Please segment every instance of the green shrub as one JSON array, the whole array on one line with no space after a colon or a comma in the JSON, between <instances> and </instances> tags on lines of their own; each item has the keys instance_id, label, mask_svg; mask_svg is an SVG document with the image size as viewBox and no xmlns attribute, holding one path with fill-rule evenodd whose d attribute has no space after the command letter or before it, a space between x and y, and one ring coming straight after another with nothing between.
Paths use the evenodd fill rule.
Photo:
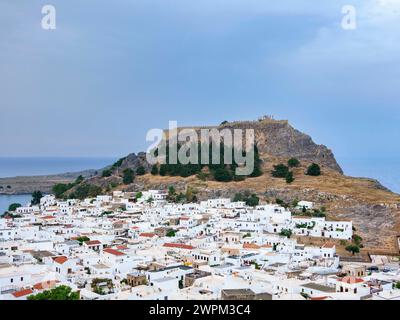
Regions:
<instances>
[{"instance_id":1,"label":"green shrub","mask_svg":"<svg viewBox=\"0 0 400 320\"><path fill-rule=\"evenodd\" d=\"M360 251L360 250L359 246L355 245L347 245L345 249L350 252L354 255L355 253L359 253Z\"/></svg>"},{"instance_id":2,"label":"green shrub","mask_svg":"<svg viewBox=\"0 0 400 320\"><path fill-rule=\"evenodd\" d=\"M300 161L299 160L295 158L292 158L288 160L288 166L292 168L294 167L298 167L300 165Z\"/></svg>"},{"instance_id":3,"label":"green shrub","mask_svg":"<svg viewBox=\"0 0 400 320\"><path fill-rule=\"evenodd\" d=\"M285 178L286 179L286 183L290 184L291 183L294 181L293 172L288 172Z\"/></svg>"},{"instance_id":4,"label":"green shrub","mask_svg":"<svg viewBox=\"0 0 400 320\"><path fill-rule=\"evenodd\" d=\"M127 185L133 183L135 176L133 169L127 168L123 171L123 183Z\"/></svg>"},{"instance_id":5,"label":"green shrub","mask_svg":"<svg viewBox=\"0 0 400 320\"><path fill-rule=\"evenodd\" d=\"M102 172L102 177L110 177L112 174L111 170L107 169Z\"/></svg>"},{"instance_id":6,"label":"green shrub","mask_svg":"<svg viewBox=\"0 0 400 320\"><path fill-rule=\"evenodd\" d=\"M157 165L153 165L151 169L151 174L153 175L157 175L159 172Z\"/></svg>"},{"instance_id":7,"label":"green shrub","mask_svg":"<svg viewBox=\"0 0 400 320\"><path fill-rule=\"evenodd\" d=\"M282 164L277 164L279 165L274 165L274 169L271 173L273 177L282 178L286 178L287 174L289 173L289 169L286 165Z\"/></svg>"},{"instance_id":8,"label":"green shrub","mask_svg":"<svg viewBox=\"0 0 400 320\"><path fill-rule=\"evenodd\" d=\"M31 300L79 300L80 296L79 292L72 292L72 290L69 286L62 285L53 289L44 291L35 295L31 295L26 299Z\"/></svg>"},{"instance_id":9,"label":"green shrub","mask_svg":"<svg viewBox=\"0 0 400 320\"><path fill-rule=\"evenodd\" d=\"M8 211L16 211L17 208L22 207L22 205L18 203L12 203L10 206L9 204Z\"/></svg>"},{"instance_id":10,"label":"green shrub","mask_svg":"<svg viewBox=\"0 0 400 320\"><path fill-rule=\"evenodd\" d=\"M292 230L288 229L282 229L280 233L281 236L287 236L285 237L290 238L292 235Z\"/></svg>"},{"instance_id":11,"label":"green shrub","mask_svg":"<svg viewBox=\"0 0 400 320\"><path fill-rule=\"evenodd\" d=\"M307 169L307 170L306 174L312 176L319 176L321 174L321 170L319 165L315 163L311 164Z\"/></svg>"},{"instance_id":12,"label":"green shrub","mask_svg":"<svg viewBox=\"0 0 400 320\"><path fill-rule=\"evenodd\" d=\"M146 172L144 167L143 166L139 166L136 170L136 175L140 176L145 174Z\"/></svg>"}]
</instances>

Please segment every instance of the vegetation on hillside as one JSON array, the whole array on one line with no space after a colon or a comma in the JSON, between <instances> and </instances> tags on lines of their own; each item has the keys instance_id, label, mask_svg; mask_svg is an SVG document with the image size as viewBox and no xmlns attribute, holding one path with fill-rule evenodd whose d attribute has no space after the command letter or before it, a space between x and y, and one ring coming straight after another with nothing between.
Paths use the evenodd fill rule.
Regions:
<instances>
[{"instance_id":1,"label":"vegetation on hillside","mask_svg":"<svg viewBox=\"0 0 400 320\"><path fill-rule=\"evenodd\" d=\"M246 203L246 205L255 207L256 206L259 204L259 197L255 194L250 194L250 192L246 191L243 193L236 193L232 200L235 202L242 201Z\"/></svg>"},{"instance_id":2,"label":"vegetation on hillside","mask_svg":"<svg viewBox=\"0 0 400 320\"><path fill-rule=\"evenodd\" d=\"M43 196L42 192L40 191L34 191L32 194L32 198L31 203L32 205L36 205L40 204L40 200Z\"/></svg>"},{"instance_id":3,"label":"vegetation on hillside","mask_svg":"<svg viewBox=\"0 0 400 320\"><path fill-rule=\"evenodd\" d=\"M291 183L294 181L293 172L289 171L289 167L281 163L281 164L276 165L272 166L275 168L271 171L271 175L274 177L279 178L283 178L285 179L287 183Z\"/></svg>"},{"instance_id":4,"label":"vegetation on hillside","mask_svg":"<svg viewBox=\"0 0 400 320\"><path fill-rule=\"evenodd\" d=\"M60 183L53 186L52 190L56 198L62 198L63 194L70 190L74 187L78 185L84 181L84 180L83 176L79 175L81 176L77 177L75 181L71 183L67 184Z\"/></svg>"},{"instance_id":5,"label":"vegetation on hillside","mask_svg":"<svg viewBox=\"0 0 400 320\"><path fill-rule=\"evenodd\" d=\"M319 165L315 163L312 163L307 169L307 170L306 174L312 176L319 176L321 174L321 170Z\"/></svg>"},{"instance_id":6,"label":"vegetation on hillside","mask_svg":"<svg viewBox=\"0 0 400 320\"><path fill-rule=\"evenodd\" d=\"M18 208L23 206L19 203L13 203L9 205L8 210L8 211L12 211L12 212L16 211L17 207Z\"/></svg>"},{"instance_id":7,"label":"vegetation on hillside","mask_svg":"<svg viewBox=\"0 0 400 320\"><path fill-rule=\"evenodd\" d=\"M225 182L234 181L242 181L245 177L236 175L235 172L239 165L235 160L233 150L231 150L232 154L232 164L224 164L225 151L224 144L221 142L219 153L220 164L213 164L212 157L212 145L209 146L209 158L208 160L209 164L182 164L178 159L176 164L169 164L170 161L168 153L167 154L165 163L159 166L158 173L161 176L173 176L188 177L197 174L200 179L204 180L210 176L217 181ZM261 161L257 147L255 145L254 150L254 171L247 177L256 177L262 175L261 165ZM198 147L198 158L200 163L201 155L201 145L199 142ZM210 173L210 175L203 174L202 169L207 167ZM157 175L155 168L152 174ZM178 145L177 149L180 150L181 146ZM245 155L244 151L243 155Z\"/></svg>"},{"instance_id":8,"label":"vegetation on hillside","mask_svg":"<svg viewBox=\"0 0 400 320\"><path fill-rule=\"evenodd\" d=\"M123 183L127 185L127 184L131 184L134 180L135 176L135 174L133 170L129 168L126 168L123 172Z\"/></svg>"}]
</instances>

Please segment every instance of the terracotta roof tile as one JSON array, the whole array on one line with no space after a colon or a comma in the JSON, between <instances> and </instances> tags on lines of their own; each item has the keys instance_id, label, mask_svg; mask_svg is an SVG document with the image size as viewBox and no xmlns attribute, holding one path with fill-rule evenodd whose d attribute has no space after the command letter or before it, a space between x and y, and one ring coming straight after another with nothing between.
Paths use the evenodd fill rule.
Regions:
<instances>
[{"instance_id":1,"label":"terracotta roof tile","mask_svg":"<svg viewBox=\"0 0 400 320\"><path fill-rule=\"evenodd\" d=\"M108 248L107 248L103 250L105 252L111 254L115 256L122 256L126 254L124 253L114 249Z\"/></svg>"},{"instance_id":2,"label":"terracotta roof tile","mask_svg":"<svg viewBox=\"0 0 400 320\"><path fill-rule=\"evenodd\" d=\"M155 236L157 235L153 233L149 233L143 232L144 233L140 233L139 236L146 237L150 237L150 238Z\"/></svg>"},{"instance_id":3,"label":"terracotta roof tile","mask_svg":"<svg viewBox=\"0 0 400 320\"><path fill-rule=\"evenodd\" d=\"M59 264L64 264L67 260L68 262L68 258L64 256L58 256L60 257L53 258L53 261Z\"/></svg>"},{"instance_id":4,"label":"terracotta roof tile","mask_svg":"<svg viewBox=\"0 0 400 320\"><path fill-rule=\"evenodd\" d=\"M23 290L22 290L12 293L13 296L17 298L25 296L33 293L34 292L30 289L25 289Z\"/></svg>"},{"instance_id":5,"label":"terracotta roof tile","mask_svg":"<svg viewBox=\"0 0 400 320\"><path fill-rule=\"evenodd\" d=\"M360 278L357 278L353 276L346 276L341 279L339 279L339 281L344 282L350 284L360 283L364 282L364 280Z\"/></svg>"},{"instance_id":6,"label":"terracotta roof tile","mask_svg":"<svg viewBox=\"0 0 400 320\"><path fill-rule=\"evenodd\" d=\"M244 243L243 245L243 249L260 249L260 246L256 245L258 244L250 243Z\"/></svg>"},{"instance_id":7,"label":"terracotta roof tile","mask_svg":"<svg viewBox=\"0 0 400 320\"><path fill-rule=\"evenodd\" d=\"M164 247L176 248L183 249L191 250L195 248L196 247L194 247L190 245L183 244L177 243L164 243Z\"/></svg>"},{"instance_id":8,"label":"terracotta roof tile","mask_svg":"<svg viewBox=\"0 0 400 320\"><path fill-rule=\"evenodd\" d=\"M60 281L54 280L48 280L50 281L45 281L38 283L33 286L34 289L39 290L48 289L54 287Z\"/></svg>"},{"instance_id":9,"label":"terracotta roof tile","mask_svg":"<svg viewBox=\"0 0 400 320\"><path fill-rule=\"evenodd\" d=\"M98 240L92 240L88 241L85 241L85 244L90 246L91 245L99 245L102 243Z\"/></svg>"}]
</instances>

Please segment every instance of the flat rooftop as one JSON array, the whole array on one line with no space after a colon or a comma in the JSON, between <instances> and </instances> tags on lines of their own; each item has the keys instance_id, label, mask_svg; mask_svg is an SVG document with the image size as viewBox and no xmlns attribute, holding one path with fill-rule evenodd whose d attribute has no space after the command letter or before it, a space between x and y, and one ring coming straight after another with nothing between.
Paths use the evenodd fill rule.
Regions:
<instances>
[{"instance_id":1,"label":"flat rooftop","mask_svg":"<svg viewBox=\"0 0 400 320\"><path fill-rule=\"evenodd\" d=\"M304 284L302 286L307 288L317 290L319 291L331 293L336 292L336 289L333 287L326 286L324 285L311 282L310 283Z\"/></svg>"}]
</instances>

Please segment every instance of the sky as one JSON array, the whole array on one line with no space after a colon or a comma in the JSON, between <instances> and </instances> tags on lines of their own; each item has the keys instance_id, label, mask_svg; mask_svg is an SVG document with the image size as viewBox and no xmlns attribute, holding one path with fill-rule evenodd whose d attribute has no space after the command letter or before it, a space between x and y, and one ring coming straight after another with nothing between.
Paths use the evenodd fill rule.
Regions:
<instances>
[{"instance_id":1,"label":"sky","mask_svg":"<svg viewBox=\"0 0 400 320\"><path fill-rule=\"evenodd\" d=\"M226 120L250 120L266 114L279 119L287 119L296 128L312 136L315 142L327 145L339 157L375 157L400 158L399 102L400 92L400 0L324 0L282 0L278 1L244 0L67 0L1 0L0 5L0 157L43 156L117 157L146 149L150 143L145 140L147 131L153 128L167 128L169 120L177 120L179 125L214 125ZM41 28L42 7L48 3L56 7L56 30L45 30ZM342 7L349 4L356 9L356 30L342 29Z\"/></svg>"}]
</instances>

